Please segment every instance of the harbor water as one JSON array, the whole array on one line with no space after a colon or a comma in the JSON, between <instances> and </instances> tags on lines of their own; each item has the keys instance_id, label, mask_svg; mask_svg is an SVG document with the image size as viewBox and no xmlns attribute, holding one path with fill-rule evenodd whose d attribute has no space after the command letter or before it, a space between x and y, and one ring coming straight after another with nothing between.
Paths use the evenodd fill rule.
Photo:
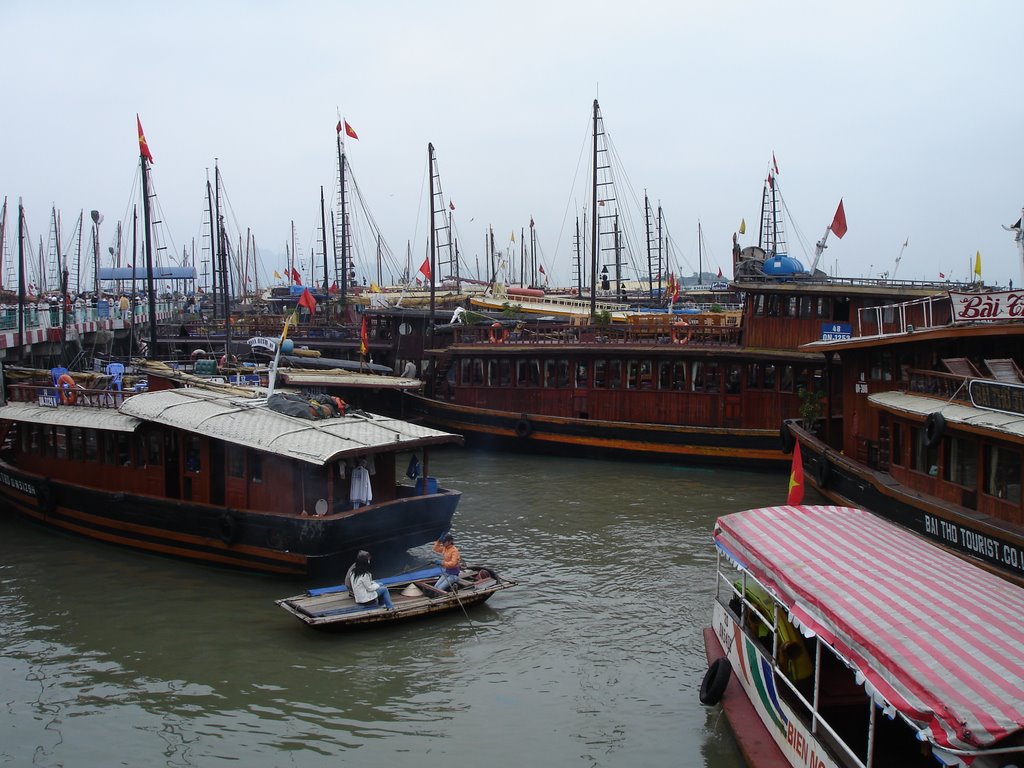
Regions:
<instances>
[{"instance_id":1,"label":"harbor water","mask_svg":"<svg viewBox=\"0 0 1024 768\"><path fill-rule=\"evenodd\" d=\"M743 762L721 710L701 707L696 696L706 666L701 631L710 619L715 559L710 535L717 515L785 501L787 476L714 469L527 456L448 449L432 453L430 467L440 484L464 492L452 529L466 562L487 564L521 585L499 593L481 608L418 623L348 634L317 633L274 605L274 600L315 585L188 564L75 538L0 514L0 633L4 643L0 671L0 764L18 766L287 766L616 766L742 766ZM384 566L393 571L432 559L428 545ZM388 575L376 560L375 575Z\"/></svg>"}]
</instances>

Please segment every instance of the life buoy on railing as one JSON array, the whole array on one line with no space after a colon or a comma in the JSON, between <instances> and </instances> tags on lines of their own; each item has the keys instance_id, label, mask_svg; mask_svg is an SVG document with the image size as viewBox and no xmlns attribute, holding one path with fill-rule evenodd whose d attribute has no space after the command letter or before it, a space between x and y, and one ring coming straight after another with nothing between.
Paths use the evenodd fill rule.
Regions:
<instances>
[{"instance_id":1,"label":"life buoy on railing","mask_svg":"<svg viewBox=\"0 0 1024 768\"><path fill-rule=\"evenodd\" d=\"M508 330L503 328L500 322L495 321L490 327L489 336L489 343L502 343L506 341L508 337Z\"/></svg>"},{"instance_id":2,"label":"life buoy on railing","mask_svg":"<svg viewBox=\"0 0 1024 768\"><path fill-rule=\"evenodd\" d=\"M932 412L927 417L925 423L925 445L929 448L935 447L941 440L944 434L946 425L944 415L940 412Z\"/></svg>"},{"instance_id":3,"label":"life buoy on railing","mask_svg":"<svg viewBox=\"0 0 1024 768\"><path fill-rule=\"evenodd\" d=\"M515 427L515 432L518 437L522 438L526 438L532 433L533 429L532 425L527 416L527 414L522 414Z\"/></svg>"},{"instance_id":4,"label":"life buoy on railing","mask_svg":"<svg viewBox=\"0 0 1024 768\"><path fill-rule=\"evenodd\" d=\"M76 385L74 379L68 374L62 374L57 381L58 394L63 405L73 405L77 399Z\"/></svg>"}]
</instances>

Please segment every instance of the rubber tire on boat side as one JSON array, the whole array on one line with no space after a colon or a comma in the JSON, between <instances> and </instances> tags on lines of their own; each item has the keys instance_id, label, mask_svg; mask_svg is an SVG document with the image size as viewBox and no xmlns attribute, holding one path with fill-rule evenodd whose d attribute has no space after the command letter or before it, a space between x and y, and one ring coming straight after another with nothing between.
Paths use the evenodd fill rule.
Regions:
<instances>
[{"instance_id":1,"label":"rubber tire on boat side","mask_svg":"<svg viewBox=\"0 0 1024 768\"><path fill-rule=\"evenodd\" d=\"M942 413L937 411L929 414L925 422L925 443L928 448L935 447L941 440L945 431L946 422Z\"/></svg>"},{"instance_id":2,"label":"rubber tire on boat side","mask_svg":"<svg viewBox=\"0 0 1024 768\"><path fill-rule=\"evenodd\" d=\"M785 454L789 454L793 451L795 443L795 439L789 428L788 423L784 422L780 428L780 439L782 452Z\"/></svg>"},{"instance_id":3,"label":"rubber tire on boat side","mask_svg":"<svg viewBox=\"0 0 1024 768\"><path fill-rule=\"evenodd\" d=\"M820 488L825 488L830 478L830 467L824 454L817 458L814 468L814 477L816 485Z\"/></svg>"},{"instance_id":4,"label":"rubber tire on boat side","mask_svg":"<svg viewBox=\"0 0 1024 768\"><path fill-rule=\"evenodd\" d=\"M518 437L523 438L529 437L533 430L531 422L527 419L527 414L522 414L515 427L515 432Z\"/></svg>"},{"instance_id":5,"label":"rubber tire on boat side","mask_svg":"<svg viewBox=\"0 0 1024 768\"><path fill-rule=\"evenodd\" d=\"M715 660L709 667L702 681L699 694L700 703L707 706L713 706L719 703L724 694L731 674L731 662L724 656Z\"/></svg>"},{"instance_id":6,"label":"rubber tire on boat side","mask_svg":"<svg viewBox=\"0 0 1024 768\"><path fill-rule=\"evenodd\" d=\"M220 537L223 542L228 545L234 544L238 539L240 531L240 527L238 519L229 510L220 515L219 526Z\"/></svg>"}]
</instances>

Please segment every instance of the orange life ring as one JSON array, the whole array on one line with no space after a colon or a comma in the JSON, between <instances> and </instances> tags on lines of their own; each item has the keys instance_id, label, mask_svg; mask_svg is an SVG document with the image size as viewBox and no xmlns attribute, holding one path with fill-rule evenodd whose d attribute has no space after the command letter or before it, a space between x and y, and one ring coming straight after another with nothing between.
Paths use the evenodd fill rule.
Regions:
<instances>
[{"instance_id":1,"label":"orange life ring","mask_svg":"<svg viewBox=\"0 0 1024 768\"><path fill-rule=\"evenodd\" d=\"M73 405L77 400L76 384L73 378L68 374L62 374L57 381L58 394L63 405Z\"/></svg>"},{"instance_id":2,"label":"orange life ring","mask_svg":"<svg viewBox=\"0 0 1024 768\"><path fill-rule=\"evenodd\" d=\"M489 333L489 339L490 343L502 343L506 341L508 337L508 330L503 328L499 322L492 323Z\"/></svg>"}]
</instances>

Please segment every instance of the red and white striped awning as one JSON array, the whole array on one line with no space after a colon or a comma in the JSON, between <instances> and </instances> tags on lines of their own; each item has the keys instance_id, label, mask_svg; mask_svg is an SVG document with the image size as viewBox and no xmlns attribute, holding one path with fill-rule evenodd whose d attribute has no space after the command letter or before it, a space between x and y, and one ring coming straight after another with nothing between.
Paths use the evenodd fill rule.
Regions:
<instances>
[{"instance_id":1,"label":"red and white striped awning","mask_svg":"<svg viewBox=\"0 0 1024 768\"><path fill-rule=\"evenodd\" d=\"M813 632L837 650L863 677L868 691L918 725L926 739L943 748L981 750L1024 728L1024 590L862 510L827 506L784 506L751 510L720 517L715 528L715 544L731 559L751 573L789 609L791 619L807 634ZM978 546L995 546L995 542L978 542Z\"/></svg>"}]
</instances>

